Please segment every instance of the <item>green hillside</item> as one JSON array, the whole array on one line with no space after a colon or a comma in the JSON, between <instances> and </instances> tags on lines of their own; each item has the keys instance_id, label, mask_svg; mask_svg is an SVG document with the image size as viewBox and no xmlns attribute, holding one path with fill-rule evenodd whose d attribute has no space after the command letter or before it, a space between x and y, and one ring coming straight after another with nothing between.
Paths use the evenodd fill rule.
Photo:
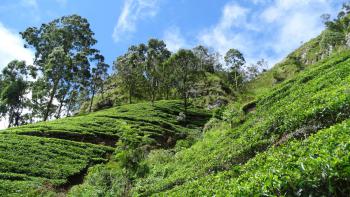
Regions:
<instances>
[{"instance_id":1,"label":"green hillside","mask_svg":"<svg viewBox=\"0 0 350 197\"><path fill-rule=\"evenodd\" d=\"M200 45L192 49L180 49L175 52L168 50L165 41L151 38L147 43L141 43L130 46L125 53L115 58L112 74L100 50L94 48L97 42L87 20L79 15L64 16L38 27L29 27L21 34L27 46L35 52L35 62L31 65L15 60L9 63L0 73L0 118L7 118L9 128L0 131L0 196L90 197L207 196L349 196L350 186L350 3L344 5L337 18L331 21L330 16L324 16L326 29L318 36L302 45L269 70L264 69L265 59L249 66L240 50L233 48L229 49L222 59L216 51Z\"/></svg>"},{"instance_id":2,"label":"green hillside","mask_svg":"<svg viewBox=\"0 0 350 197\"><path fill-rule=\"evenodd\" d=\"M344 49L289 75L281 82L268 82L273 76L275 71L281 64L249 83L250 91L240 92L239 99L220 110L207 111L193 105L189 107L185 122L181 115L184 109L182 102L175 100L156 101L154 105L149 102L143 102L115 107L88 114L82 114L61 119L16 127L1 131L0 138L1 142L0 192L6 196L144 196L249 196L254 195L281 196L345 196L350 189L349 172L350 82L350 51ZM191 101L195 103L208 102L197 98ZM293 68L285 64L285 68Z\"/></svg>"},{"instance_id":3,"label":"green hillside","mask_svg":"<svg viewBox=\"0 0 350 197\"><path fill-rule=\"evenodd\" d=\"M279 85L270 92L259 98L256 103L256 110L244 115L243 123L233 128L227 123L220 122L205 134L204 138L190 148L169 156L160 163L151 158L149 162L152 170L146 178L139 180L133 192L146 196L153 194L168 196L183 196L220 195L249 196L253 194L278 195L333 195L345 195L349 190L349 174L348 163L349 155L348 151L349 143L348 123L349 113L350 53L346 51L315 65L310 69L295 77Z\"/></svg>"},{"instance_id":4,"label":"green hillside","mask_svg":"<svg viewBox=\"0 0 350 197\"><path fill-rule=\"evenodd\" d=\"M64 193L73 185L81 183L86 172L89 167L101 163L106 163L110 158L114 150L114 147L125 124L130 125L132 129L140 135L146 135L153 139L149 144L151 148L162 147L166 148L174 146L175 142L179 139L191 138L192 135L196 135L200 132L199 128L209 119L209 114L203 110L193 107L189 109L189 117L192 121L184 127L184 123L176 119L182 109L182 102L174 101L160 101L152 105L148 103L131 104L105 110L94 113L47 122L43 122L5 130L0 133L0 184L0 193L3 195L15 196L32 194L34 196L41 194L58 193Z\"/></svg>"}]
</instances>

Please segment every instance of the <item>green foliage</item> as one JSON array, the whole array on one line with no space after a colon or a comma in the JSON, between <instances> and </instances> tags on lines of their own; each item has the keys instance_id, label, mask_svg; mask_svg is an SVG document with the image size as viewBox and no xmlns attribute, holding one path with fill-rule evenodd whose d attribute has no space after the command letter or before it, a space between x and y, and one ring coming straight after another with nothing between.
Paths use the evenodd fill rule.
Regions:
<instances>
[{"instance_id":1,"label":"green foliage","mask_svg":"<svg viewBox=\"0 0 350 197\"><path fill-rule=\"evenodd\" d=\"M231 70L230 74L233 75L234 78L233 78L235 85L236 90L238 90L238 86L242 84L243 78L242 66L246 63L245 59L243 55L239 50L235 49L230 49L226 54L224 58L227 66L229 66L230 70Z\"/></svg>"},{"instance_id":2,"label":"green foliage","mask_svg":"<svg viewBox=\"0 0 350 197\"><path fill-rule=\"evenodd\" d=\"M66 138L78 141L97 143L107 143L107 145L113 145L123 132L124 130L122 122L126 122L128 125L132 125L133 129L139 130L143 135L147 135L154 139L157 139L153 145L158 146L172 146L177 138L183 138L190 133L194 132L208 120L210 116L209 113L194 106L190 106L188 110L188 116L189 124L187 128L182 125L176 118L179 113L183 111L183 104L178 101L159 101L154 104L148 103L131 104L99 111L94 113L61 119L48 122L44 122L12 128L3 132L12 133L14 132L19 134L41 136L46 136L58 138Z\"/></svg>"},{"instance_id":3,"label":"green foliage","mask_svg":"<svg viewBox=\"0 0 350 197\"><path fill-rule=\"evenodd\" d=\"M171 190L161 195L170 196L200 196L204 195L215 196L282 196L346 196L349 191L349 151L349 135L350 123L349 120L330 128L323 130L303 141L298 141L294 140L280 147L274 147L263 153L257 155L245 164L239 165L234 167L230 170L198 179Z\"/></svg>"},{"instance_id":4,"label":"green foliage","mask_svg":"<svg viewBox=\"0 0 350 197\"><path fill-rule=\"evenodd\" d=\"M113 162L109 162L108 164L104 165L97 165L89 169L87 175L84 179L84 184L73 187L69 192L67 196L74 197L87 197L85 196L94 197L98 197L103 196L110 197L119 196L123 196L124 192L124 188L128 181L127 177L124 174L122 170L117 163Z\"/></svg>"},{"instance_id":5,"label":"green foliage","mask_svg":"<svg viewBox=\"0 0 350 197\"><path fill-rule=\"evenodd\" d=\"M209 186L216 177L232 172L235 178L246 171L240 171L240 166L248 165L249 159L253 161L256 155L278 144L280 145L294 138L302 139L313 133L349 118L349 106L350 96L348 92L350 81L350 73L348 67L350 63L348 52L343 52L304 71L294 78L280 84L269 93L261 96L257 99L255 112L246 114L243 120L238 114L240 107L229 107L227 111L228 119L232 118L243 121L232 129L230 125L224 123L205 133L203 138L189 148L176 153L169 162L151 165L149 174L137 182L133 191L135 195L147 196L153 194L159 193L166 196L171 195L178 196L211 194L215 193L225 195L226 190L231 192L230 188L244 189L244 183L252 185L247 193L235 193L249 196L249 191L254 192L255 185L260 184L275 186L270 182L264 182L265 179L243 182L248 177L254 178L257 171L231 185L223 180L230 180L233 175L226 176L211 187ZM322 185L316 185L314 190L322 191ZM285 185L286 191L292 188L294 192L293 186ZM278 173L271 172L269 176L278 176ZM300 175L300 179L296 177L297 181L305 178ZM317 170L318 166L311 169ZM256 189L261 194L262 190ZM332 153L328 156L332 159ZM335 169L331 172L337 173ZM263 165L254 165L258 167ZM272 192L276 190L267 190Z\"/></svg>"},{"instance_id":6,"label":"green foliage","mask_svg":"<svg viewBox=\"0 0 350 197\"><path fill-rule=\"evenodd\" d=\"M169 58L168 62L170 66L175 68L174 71L175 77L176 75L177 86L182 97L184 101L184 111L187 116L187 112L189 93L190 89L194 83L200 79L201 70L198 67L198 60L195 55L191 50L187 50L181 49L183 50L180 50Z\"/></svg>"},{"instance_id":7,"label":"green foliage","mask_svg":"<svg viewBox=\"0 0 350 197\"><path fill-rule=\"evenodd\" d=\"M38 101L34 105L36 114L45 103L45 95L59 100L60 106L46 106L51 111L60 110L64 103L68 103L68 111L75 106L77 97L91 97L90 103L85 105L82 111L90 111L121 104L127 99L130 103L148 98L153 103L140 103L120 106L84 115L9 129L0 133L0 193L12 195L55 195L66 188L71 178L82 173L94 164L105 162L108 155L114 152L108 163L100 164L90 168L83 184L75 186L69 191L68 196L300 196L345 196L350 192L349 169L350 89L350 58L349 51L344 51L348 32L350 6L346 4L337 19L331 22L329 16L324 16L328 29L292 53L282 62L272 69L258 76L259 69L255 64L244 69L245 59L237 49L230 49L225 56L226 63L231 66L230 72L222 70L216 54L201 46L188 50L180 50L171 56L163 41L151 39L148 43L130 47L127 53L116 60L115 65L117 72L107 83L102 83L107 68L102 57L91 73L87 72L76 78L64 72L77 63L86 71L89 60L82 54L78 57L70 57L66 52L72 46L50 45L41 49L41 38L36 37L46 31L30 28L21 35L38 51L36 66L45 66L44 73L49 80L38 79L33 92ZM54 20L49 26L55 30L55 24L63 24L64 31L51 33L53 41L68 32L76 22L89 30L87 21L75 16ZM208 108L216 108L211 119L207 122L211 115L189 103L208 104ZM184 98L183 103L178 101L154 101L160 98ZM223 108L220 104L235 96L235 102ZM74 89L76 84L89 84L89 90ZM234 81L236 92L231 91L229 80ZM48 87L53 89L51 93L39 91ZM92 39L86 47L90 48L96 42ZM106 86L108 94L100 93ZM101 91L94 102L95 92ZM203 132L199 131L206 121ZM53 76L53 71L60 73ZM92 50L90 55L98 51ZM263 65L263 61L256 63Z\"/></svg>"},{"instance_id":8,"label":"green foliage","mask_svg":"<svg viewBox=\"0 0 350 197\"><path fill-rule=\"evenodd\" d=\"M192 102L211 108L210 106L219 99L227 102L232 96L232 89L229 81L232 77L222 67L219 54L202 46L198 46L191 50L180 50L171 55L163 41L154 39L150 39L147 44L132 45L126 53L117 58L114 64L115 74L108 79L105 84L108 97L102 97L97 96L98 100L92 104L94 111L101 109L98 104L113 106L119 105L125 103L135 103L148 100L151 101L163 99L184 99L185 103ZM84 104L81 111L86 111L88 105ZM240 80L245 81L244 76L240 74Z\"/></svg>"},{"instance_id":9,"label":"green foliage","mask_svg":"<svg viewBox=\"0 0 350 197\"><path fill-rule=\"evenodd\" d=\"M146 48L143 44L138 46L133 46L129 47L128 52L122 56L118 57L114 64L115 68L117 71L117 75L120 79L121 84L123 89L128 93L128 100L130 104L132 102L132 98L135 94L141 90L145 81L143 73L145 72L144 67Z\"/></svg>"},{"instance_id":10,"label":"green foliage","mask_svg":"<svg viewBox=\"0 0 350 197\"><path fill-rule=\"evenodd\" d=\"M43 187L54 187L66 184L69 177L79 173L91 165L98 163L105 162L104 156L108 153L111 153L113 149L107 147L90 144L81 143L64 140L43 138L10 134L0 134L0 142L1 146L0 151L0 182L4 183L0 188L1 195L13 194L21 195L28 193L30 189L31 191L39 190ZM7 188L5 187L11 183L11 187Z\"/></svg>"},{"instance_id":11,"label":"green foliage","mask_svg":"<svg viewBox=\"0 0 350 197\"><path fill-rule=\"evenodd\" d=\"M345 41L345 37L344 33L340 32L335 32L330 30L326 30L322 33L321 38L320 45L321 49L325 50L329 50L329 47L335 47L340 45L344 45Z\"/></svg>"},{"instance_id":12,"label":"green foliage","mask_svg":"<svg viewBox=\"0 0 350 197\"><path fill-rule=\"evenodd\" d=\"M200 132L200 128L210 117L209 113L194 106L189 106L188 113L189 123L187 128L175 119L182 110L182 103L178 101L160 101L153 103L144 103L125 105L93 113L46 122L30 124L1 131L0 136L0 184L0 194L5 195L26 195L31 193L35 196L56 194L60 192L64 192L80 178L75 176L83 177L86 170L91 166L101 163L105 163L113 152L112 160L107 164L102 164L90 169L84 185L76 187L70 192L74 196L94 195L103 196L113 196L128 193L134 180L145 175L148 171L147 165L141 161L150 150L159 147L172 148L178 139L192 138L193 134Z\"/></svg>"},{"instance_id":13,"label":"green foliage","mask_svg":"<svg viewBox=\"0 0 350 197\"><path fill-rule=\"evenodd\" d=\"M22 111L30 106L29 101L25 96L29 91L30 83L28 80L29 77L34 77L34 74L31 72L32 68L31 66L27 66L24 61L20 61L14 60L7 65L2 71L2 75L0 75L0 118L4 118L8 117L9 127L14 126L18 126L27 122L25 115Z\"/></svg>"},{"instance_id":14,"label":"green foliage","mask_svg":"<svg viewBox=\"0 0 350 197\"><path fill-rule=\"evenodd\" d=\"M121 168L126 169L129 179L133 179L132 175L137 177L145 175L144 166L141 165L141 161L143 160L144 156L147 152L147 145L152 144L152 140L146 135L141 135L140 136L141 132L132 128L131 126L124 122L120 122L123 133L121 134L117 145L115 157L116 161L120 164Z\"/></svg>"},{"instance_id":15,"label":"green foliage","mask_svg":"<svg viewBox=\"0 0 350 197\"><path fill-rule=\"evenodd\" d=\"M105 77L108 65L103 62L104 57L98 53L100 52L92 47L97 43L93 36L94 35L87 20L77 15L61 17L46 24L42 24L39 28L35 27L30 27L20 34L26 42L25 47L32 47L35 51L34 69L37 73L38 79L33 83L34 87L32 90L33 118L41 118L45 121L54 116L59 118L64 108L68 115L80 108L81 101L87 99L92 90L92 98L99 87L101 87L101 82ZM91 67L92 61L99 58L99 62L93 70ZM55 105L53 100L57 100L59 104Z\"/></svg>"},{"instance_id":16,"label":"green foliage","mask_svg":"<svg viewBox=\"0 0 350 197\"><path fill-rule=\"evenodd\" d=\"M194 142L200 132L199 129L192 129L183 127L176 119L177 116L182 109L182 103L177 101L159 101L152 105L149 103L144 103L129 105L125 105L117 108L120 117L117 122L119 133L119 139L112 160L107 164L94 167L90 170L88 175L84 184L75 187L70 191L69 196L81 196L88 195L95 196L94 191L98 191L98 196L128 196L136 180L145 176L149 171L149 161L144 160L146 156L155 162L162 162L158 159L165 159L171 151L164 150L151 150L155 148L173 148L178 151L190 147ZM189 127L198 127L203 125L207 121L210 115L192 106L189 109L188 117L190 121ZM173 132L178 135L173 135L163 131L159 127L157 136L147 132L149 125L139 126L140 121L142 125L149 121L155 124L162 124L163 130L173 124ZM205 117L205 121L197 120L201 116ZM106 110L96 113L99 114L106 114ZM128 121L133 117L135 122ZM162 144L164 145L156 146L154 144Z\"/></svg>"}]
</instances>

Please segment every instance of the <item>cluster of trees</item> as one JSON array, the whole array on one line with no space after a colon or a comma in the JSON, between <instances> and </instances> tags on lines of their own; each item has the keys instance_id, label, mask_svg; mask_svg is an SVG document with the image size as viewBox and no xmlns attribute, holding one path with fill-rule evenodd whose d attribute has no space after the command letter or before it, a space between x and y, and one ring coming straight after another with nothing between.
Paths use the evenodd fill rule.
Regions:
<instances>
[{"instance_id":1,"label":"cluster of trees","mask_svg":"<svg viewBox=\"0 0 350 197\"><path fill-rule=\"evenodd\" d=\"M80 107L81 103L89 99L93 100L94 95L98 92L102 92L103 88L103 82L108 76L107 72L108 66L104 61L104 57L93 47L97 42L94 38L94 34L91 30L88 22L86 19L76 15L72 15L57 19L47 24L43 24L39 28L35 27L31 27L20 33L26 42L25 47L31 47L35 52L35 57L33 65L27 65L22 61L13 61L2 71L0 83L0 102L1 116L8 118L9 126L18 126L18 125L39 120L45 121L51 118L60 118L62 115L69 116Z\"/></svg>"},{"instance_id":2,"label":"cluster of trees","mask_svg":"<svg viewBox=\"0 0 350 197\"><path fill-rule=\"evenodd\" d=\"M258 63L245 67L246 62L242 53L236 49L230 49L226 54L224 58L226 65L226 69L224 69L221 63L219 54L211 51L207 48L201 45L196 47L191 50L185 49L181 49L172 54L167 48L163 41L155 39L150 39L147 44L142 44L131 46L125 54L118 57L114 63L114 67L116 71L116 75L120 80L121 86L128 96L128 102L131 103L134 97L147 99L153 102L158 99L180 98L184 99L185 111L188 104L188 99L196 88L196 83L204 78L207 73L223 73L227 80L233 85L235 90L239 90L244 83L257 77L261 70L259 68L268 66L265 60L258 61Z\"/></svg>"},{"instance_id":3,"label":"cluster of trees","mask_svg":"<svg viewBox=\"0 0 350 197\"><path fill-rule=\"evenodd\" d=\"M109 65L105 63L103 55L94 46L97 42L87 20L77 15L62 17L39 27L30 27L20 33L22 37L26 42L25 47L35 50L35 57L33 65L28 65L24 62L15 60L8 64L0 75L0 116L8 119L9 127L41 120L45 121L54 118L59 118L63 116L69 116L78 111L82 104L89 104L89 112L97 94L103 97L105 82L109 77L108 72ZM266 61L261 61L256 65L244 67L246 62L242 53L235 49L230 49L224 57L226 69L223 65L219 54L203 46L198 46L190 50L182 49L174 53L170 52L162 40L150 39L147 44L142 44L131 46L124 55L119 56L114 63L115 73L111 76L119 78L118 88L122 90L128 98L128 102L132 103L134 98L145 100L153 102L159 99L183 98L186 112L188 100L199 87L196 87L197 82L203 79L208 74L220 74L235 90L239 90L245 82L255 78L261 70L257 69Z\"/></svg>"},{"instance_id":4,"label":"cluster of trees","mask_svg":"<svg viewBox=\"0 0 350 197\"><path fill-rule=\"evenodd\" d=\"M324 23L328 29L333 31L340 32L344 30L346 30L350 23L350 19L348 16L350 13L350 2L344 2L341 10L335 19L331 20L331 15L329 14L324 14L320 17L322 18Z\"/></svg>"}]
</instances>

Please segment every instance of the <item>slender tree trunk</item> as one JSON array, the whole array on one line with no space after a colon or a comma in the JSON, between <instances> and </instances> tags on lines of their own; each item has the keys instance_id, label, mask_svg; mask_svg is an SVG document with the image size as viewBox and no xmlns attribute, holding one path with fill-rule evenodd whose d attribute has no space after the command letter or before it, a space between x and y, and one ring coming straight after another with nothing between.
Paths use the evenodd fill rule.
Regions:
<instances>
[{"instance_id":1,"label":"slender tree trunk","mask_svg":"<svg viewBox=\"0 0 350 197\"><path fill-rule=\"evenodd\" d=\"M154 79L153 78L152 85L152 104L153 106L155 100L156 100L155 96L156 98L155 94L156 96L156 87L155 83L156 83Z\"/></svg>"},{"instance_id":2,"label":"slender tree trunk","mask_svg":"<svg viewBox=\"0 0 350 197\"><path fill-rule=\"evenodd\" d=\"M236 90L238 90L238 82L237 75L237 71L235 71L235 80Z\"/></svg>"},{"instance_id":3,"label":"slender tree trunk","mask_svg":"<svg viewBox=\"0 0 350 197\"><path fill-rule=\"evenodd\" d=\"M184 108L185 112L184 112L187 118L187 110L188 104L188 100L187 96L188 98L187 94L187 90L185 93L184 104Z\"/></svg>"},{"instance_id":4,"label":"slender tree trunk","mask_svg":"<svg viewBox=\"0 0 350 197\"><path fill-rule=\"evenodd\" d=\"M69 117L70 107L71 109L72 98L70 98L68 104L66 116Z\"/></svg>"},{"instance_id":5,"label":"slender tree trunk","mask_svg":"<svg viewBox=\"0 0 350 197\"><path fill-rule=\"evenodd\" d=\"M56 119L60 118L61 112L63 105L64 100L63 99L60 101L60 105L58 111L56 115Z\"/></svg>"},{"instance_id":6,"label":"slender tree trunk","mask_svg":"<svg viewBox=\"0 0 350 197\"><path fill-rule=\"evenodd\" d=\"M20 114L19 110L18 112L17 110L15 113L15 121L14 126L19 126Z\"/></svg>"},{"instance_id":7,"label":"slender tree trunk","mask_svg":"<svg viewBox=\"0 0 350 197\"><path fill-rule=\"evenodd\" d=\"M104 88L103 83L102 81L101 90L101 95L103 101L104 99Z\"/></svg>"},{"instance_id":8,"label":"slender tree trunk","mask_svg":"<svg viewBox=\"0 0 350 197\"><path fill-rule=\"evenodd\" d=\"M187 73L186 71L185 76L183 82L184 88L183 86L184 101L184 112L186 116L186 118L185 122L187 122L187 104L188 106L187 101L188 103L187 98L188 91L187 82Z\"/></svg>"},{"instance_id":9,"label":"slender tree trunk","mask_svg":"<svg viewBox=\"0 0 350 197\"><path fill-rule=\"evenodd\" d=\"M90 101L89 112L93 111L92 110L92 107L95 94L95 87L93 87L91 100Z\"/></svg>"},{"instance_id":10,"label":"slender tree trunk","mask_svg":"<svg viewBox=\"0 0 350 197\"><path fill-rule=\"evenodd\" d=\"M155 97L155 85L154 78L152 78L151 87L151 97L152 107L154 105Z\"/></svg>"},{"instance_id":11,"label":"slender tree trunk","mask_svg":"<svg viewBox=\"0 0 350 197\"><path fill-rule=\"evenodd\" d=\"M129 90L129 104L133 103L132 102L132 87L130 87Z\"/></svg>"},{"instance_id":12,"label":"slender tree trunk","mask_svg":"<svg viewBox=\"0 0 350 197\"><path fill-rule=\"evenodd\" d=\"M46 108L46 111L44 115L44 119L42 120L47 121L51 107L54 97L54 95L55 95L58 83L58 79L55 83L54 81L54 85L52 90L50 94L50 98Z\"/></svg>"},{"instance_id":13,"label":"slender tree trunk","mask_svg":"<svg viewBox=\"0 0 350 197\"><path fill-rule=\"evenodd\" d=\"M9 117L8 121L9 119L8 128L10 128L13 122L13 118L14 114L12 106L9 111Z\"/></svg>"},{"instance_id":14,"label":"slender tree trunk","mask_svg":"<svg viewBox=\"0 0 350 197\"><path fill-rule=\"evenodd\" d=\"M166 100L170 99L169 98L169 88L166 88L165 92L166 90Z\"/></svg>"}]
</instances>

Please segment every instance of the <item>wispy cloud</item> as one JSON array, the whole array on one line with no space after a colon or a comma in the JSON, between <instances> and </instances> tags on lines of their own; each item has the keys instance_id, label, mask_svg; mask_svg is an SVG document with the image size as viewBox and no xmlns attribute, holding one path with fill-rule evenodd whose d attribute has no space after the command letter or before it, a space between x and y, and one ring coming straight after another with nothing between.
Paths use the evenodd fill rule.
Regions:
<instances>
[{"instance_id":1,"label":"wispy cloud","mask_svg":"<svg viewBox=\"0 0 350 197\"><path fill-rule=\"evenodd\" d=\"M1 70L11 61L15 59L21 60L25 60L28 64L32 64L33 62L34 54L31 50L27 49L24 48L24 42L20 37L18 33L15 33L8 29L1 23L0 24L0 70Z\"/></svg>"},{"instance_id":2,"label":"wispy cloud","mask_svg":"<svg viewBox=\"0 0 350 197\"><path fill-rule=\"evenodd\" d=\"M223 54L230 48L236 48L242 51L247 58L249 62L254 62L261 58L266 58L272 65L280 60L293 50L299 46L301 42L304 42L318 35L324 28L319 16L324 13L333 13L341 2L336 3L330 0L305 0L301 1L291 0L246 0L253 4L259 4L259 8L254 9L242 6L234 2L227 3L222 10L221 17L218 23L202 31L198 35L198 42L214 49Z\"/></svg>"},{"instance_id":3,"label":"wispy cloud","mask_svg":"<svg viewBox=\"0 0 350 197\"><path fill-rule=\"evenodd\" d=\"M262 23L271 28L274 29L275 36L271 38L269 46L275 53L281 56L291 51L300 45L301 42L305 42L319 34L324 28L324 26L320 18L321 14L326 13L330 13L335 10L332 4L332 1L328 0L306 0L302 1L286 0L276 0L273 5L269 6L261 13Z\"/></svg>"},{"instance_id":4,"label":"wispy cloud","mask_svg":"<svg viewBox=\"0 0 350 197\"><path fill-rule=\"evenodd\" d=\"M137 23L141 20L145 20L153 17L157 15L159 8L159 6L160 0L124 0L124 3L122 11L119 17L116 25L114 28L113 34L112 36L115 42L119 42L122 39L126 37L137 30Z\"/></svg>"},{"instance_id":5,"label":"wispy cloud","mask_svg":"<svg viewBox=\"0 0 350 197\"><path fill-rule=\"evenodd\" d=\"M163 40L164 40L166 44L168 49L173 52L174 52L182 48L188 48L189 46L189 45L186 40L181 33L179 27L174 26L169 28L164 32Z\"/></svg>"},{"instance_id":6,"label":"wispy cloud","mask_svg":"<svg viewBox=\"0 0 350 197\"><path fill-rule=\"evenodd\" d=\"M212 27L206 29L199 33L198 38L199 42L218 51L221 55L225 54L228 49L233 48L238 48L242 50L244 49L248 50L247 46L247 42L250 40L245 40L245 35L234 30L240 29L243 30L244 28L251 29L247 26L247 17L250 11L248 9L238 5L234 3L229 3L224 7L222 11L222 15L218 23Z\"/></svg>"},{"instance_id":7,"label":"wispy cloud","mask_svg":"<svg viewBox=\"0 0 350 197\"><path fill-rule=\"evenodd\" d=\"M11 15L16 12L16 18L19 19L31 20L32 21L39 22L41 18L40 9L38 8L40 8L39 4L37 0L20 0L16 1L11 1L5 2L0 4L0 12L4 15Z\"/></svg>"}]
</instances>

